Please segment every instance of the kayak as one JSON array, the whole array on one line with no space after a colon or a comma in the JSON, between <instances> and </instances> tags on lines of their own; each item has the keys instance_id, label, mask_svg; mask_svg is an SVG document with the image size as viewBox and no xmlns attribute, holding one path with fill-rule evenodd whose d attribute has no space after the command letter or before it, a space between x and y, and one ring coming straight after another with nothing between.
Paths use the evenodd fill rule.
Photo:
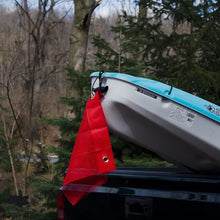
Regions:
<instances>
[{"instance_id":1,"label":"kayak","mask_svg":"<svg viewBox=\"0 0 220 220\"><path fill-rule=\"evenodd\" d=\"M220 173L220 107L213 103L174 87L155 80L148 79L120 73L108 72L103 73L95 72L90 75L92 91L103 90L104 94L102 101L102 106L108 127L110 132L118 136L130 141L155 153L166 160L178 165L186 167L196 172L215 173Z\"/></svg>"}]
</instances>

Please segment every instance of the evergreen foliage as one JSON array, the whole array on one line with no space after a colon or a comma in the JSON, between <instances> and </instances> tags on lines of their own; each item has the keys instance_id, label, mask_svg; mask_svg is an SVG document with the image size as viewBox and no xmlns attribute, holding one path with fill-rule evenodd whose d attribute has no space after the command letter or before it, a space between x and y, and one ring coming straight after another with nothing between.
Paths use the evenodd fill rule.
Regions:
<instances>
[{"instance_id":1,"label":"evergreen foliage","mask_svg":"<svg viewBox=\"0 0 220 220\"><path fill-rule=\"evenodd\" d=\"M175 0L165 0L161 1L151 0L135 0L137 4L143 4L148 10L145 16L132 16L128 15L124 12L118 19L118 21L112 30L115 34L114 40L118 46L116 48L112 46L110 42L106 42L100 35L94 37L93 44L96 48L95 58L96 60L95 66L96 70L102 70L116 72L121 72L139 76L147 77L165 82L216 103L220 105L220 5L219 1L207 0L199 2L194 0L181 1ZM65 117L49 119L44 119L44 122L59 127L62 138L57 140L59 147L51 146L47 148L47 153L54 153L59 157L59 161L54 164L48 164L49 169L49 173L42 173L40 177L38 172L35 177L30 178L30 184L34 189L31 195L32 199L29 203L25 203L20 206L11 200L11 187L8 185L0 195L0 218L11 218L17 220L24 219L56 219L56 212L57 192L62 183L65 171L68 166L69 161L84 111L86 103L90 95L91 86L89 76L94 71L90 70L83 72L76 71L70 67L66 68L69 82L74 91L73 94L61 98L61 102L69 107ZM146 157L149 162L148 166L171 166L165 162L162 161L153 154L145 150L115 136L111 135L111 140L114 155L118 166L145 166ZM0 169L10 172L10 164L6 146L6 141L3 127L0 122ZM16 160L15 167L18 172L21 165L20 161ZM10 147L13 149L17 144L14 140L10 140ZM167 30L165 26L166 21L171 25L171 30ZM0 102L0 112L5 111ZM5 113L7 116L7 122L10 123L10 116ZM13 158L17 158L13 150ZM135 163L131 163L131 159L135 159ZM15 200L20 199L18 196ZM26 198L21 197L21 200Z\"/></svg>"},{"instance_id":2,"label":"evergreen foliage","mask_svg":"<svg viewBox=\"0 0 220 220\"><path fill-rule=\"evenodd\" d=\"M45 122L59 127L62 137L59 141L58 139L59 147L51 147L47 150L54 153L59 156L59 161L55 164L55 168L59 169L59 174L63 176L64 173L67 168L77 134L83 115L86 103L90 95L91 91L91 87L89 77L92 71L80 72L75 70L68 66L66 69L67 73L67 78L69 81L71 86L74 90L76 94L71 96L65 97L61 97L61 102L68 106L68 111L65 117L49 119L46 119Z\"/></svg>"},{"instance_id":3,"label":"evergreen foliage","mask_svg":"<svg viewBox=\"0 0 220 220\"><path fill-rule=\"evenodd\" d=\"M201 3L191 0L187 1L167 0L161 2L148 0L142 2L148 10L149 14L145 17L140 17L130 16L125 13L121 16L116 24L112 29L115 34L115 39L118 43L118 48L113 50L110 43L106 42L98 36L94 37L93 43L97 50L96 56L97 60L97 68L103 68L109 71L117 71L139 76L143 76L159 80L165 82L218 104L220 103L220 66L220 44L219 40L220 32L220 26L219 5L218 1L205 1ZM165 27L166 22L172 25L172 29L168 31Z\"/></svg>"},{"instance_id":4,"label":"evergreen foliage","mask_svg":"<svg viewBox=\"0 0 220 220\"><path fill-rule=\"evenodd\" d=\"M50 212L44 213L43 210L32 209L34 208L32 206L28 204L20 207L21 206L19 206L15 204L5 203L1 205L2 212L0 212L0 217L4 217L3 219L23 220L31 220L29 219L36 220L55 220L57 219L56 214L55 212Z\"/></svg>"}]
</instances>

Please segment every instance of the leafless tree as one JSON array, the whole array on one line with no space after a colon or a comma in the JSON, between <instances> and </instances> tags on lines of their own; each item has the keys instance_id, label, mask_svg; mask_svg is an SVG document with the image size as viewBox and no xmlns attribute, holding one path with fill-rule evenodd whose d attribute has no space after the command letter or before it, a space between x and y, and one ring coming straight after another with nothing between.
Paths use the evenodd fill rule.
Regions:
<instances>
[{"instance_id":1,"label":"leafless tree","mask_svg":"<svg viewBox=\"0 0 220 220\"><path fill-rule=\"evenodd\" d=\"M38 0L37 8L31 8L31 1L25 0L20 1L14 0L17 7L17 11L9 12L2 10L0 24L0 77L1 95L5 97L4 105L9 109L13 119L10 123L6 123L6 118L3 114L1 119L6 136L6 132L10 138L19 138L20 150L23 150L27 159L24 170L22 194L26 195L27 178L30 161L34 145L34 140L41 139L42 132L38 118L42 117L44 105L51 105L51 108L54 108L54 104L47 101L42 101L54 90L58 88L57 80L60 82L63 78L60 66L65 63L68 45L68 33L65 19L67 12L60 15L54 9L55 5L62 2L62 0ZM54 97L59 97L61 94L55 92ZM6 138L6 142L10 145L10 140ZM24 142L26 138L30 142ZM64 85L59 85L60 89ZM55 88L52 90L48 89Z\"/></svg>"}]
</instances>

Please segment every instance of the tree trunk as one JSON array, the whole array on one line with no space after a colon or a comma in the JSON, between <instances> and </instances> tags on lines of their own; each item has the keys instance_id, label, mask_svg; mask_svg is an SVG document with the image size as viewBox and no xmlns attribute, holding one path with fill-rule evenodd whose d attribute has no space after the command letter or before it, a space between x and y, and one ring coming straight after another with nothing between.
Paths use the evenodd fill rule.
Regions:
<instances>
[{"instance_id":1,"label":"tree trunk","mask_svg":"<svg viewBox=\"0 0 220 220\"><path fill-rule=\"evenodd\" d=\"M8 137L8 133L7 131L5 119L3 115L2 114L2 118L4 133L6 144L7 149L10 162L12 173L14 183L15 193L17 197L19 194L17 180L15 169L14 161L11 149L10 142L11 142ZM11 137L10 137L11 139L13 138Z\"/></svg>"},{"instance_id":2,"label":"tree trunk","mask_svg":"<svg viewBox=\"0 0 220 220\"><path fill-rule=\"evenodd\" d=\"M138 17L138 21L141 22L142 20L147 18L147 1L149 0L140 0L139 3L139 10Z\"/></svg>"},{"instance_id":3,"label":"tree trunk","mask_svg":"<svg viewBox=\"0 0 220 220\"><path fill-rule=\"evenodd\" d=\"M30 43L31 45L30 39L31 41L30 36L30 30L31 26L30 21L26 14L23 11L22 15L23 13L24 21L24 26L27 30L25 34L26 34L27 44L25 52L25 58L26 66L29 70L31 64L30 63L31 58L29 57L31 56L30 53ZM29 14L28 4L27 0L24 0L23 4L24 4L23 6L25 11Z\"/></svg>"},{"instance_id":4,"label":"tree trunk","mask_svg":"<svg viewBox=\"0 0 220 220\"><path fill-rule=\"evenodd\" d=\"M84 72L85 68L86 54L87 50L88 36L90 23L92 14L95 8L100 4L101 4L101 0L98 1L94 0L74 0L75 10L72 32L70 36L70 43L69 62L70 66L72 66L75 70Z\"/></svg>"}]
</instances>

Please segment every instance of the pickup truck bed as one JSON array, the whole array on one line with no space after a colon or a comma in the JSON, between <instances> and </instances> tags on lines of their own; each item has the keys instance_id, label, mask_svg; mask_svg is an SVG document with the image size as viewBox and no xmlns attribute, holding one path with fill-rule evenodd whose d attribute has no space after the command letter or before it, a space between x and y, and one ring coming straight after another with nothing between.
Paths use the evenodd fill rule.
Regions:
<instances>
[{"instance_id":1,"label":"pickup truck bed","mask_svg":"<svg viewBox=\"0 0 220 220\"><path fill-rule=\"evenodd\" d=\"M108 174L108 182L104 185L97 188L91 193L74 206L72 206L63 196L64 212L64 219L67 220L102 220L134 220L163 219L186 219L190 218L211 219L220 219L220 176L216 176L202 175L180 170L175 168L147 169L119 169ZM62 187L59 191L62 192Z\"/></svg>"}]
</instances>

